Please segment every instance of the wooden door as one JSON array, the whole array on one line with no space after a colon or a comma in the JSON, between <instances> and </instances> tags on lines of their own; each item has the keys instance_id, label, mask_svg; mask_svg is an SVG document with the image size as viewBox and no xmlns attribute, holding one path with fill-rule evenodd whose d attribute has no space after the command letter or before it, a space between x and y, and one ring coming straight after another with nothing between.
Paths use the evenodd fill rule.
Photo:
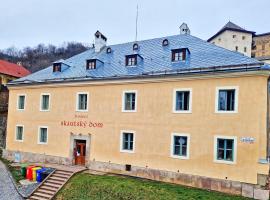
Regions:
<instances>
[{"instance_id":1,"label":"wooden door","mask_svg":"<svg viewBox=\"0 0 270 200\"><path fill-rule=\"evenodd\" d=\"M85 165L85 161L86 149L86 143L84 142L76 142L76 146L75 159L75 165Z\"/></svg>"}]
</instances>

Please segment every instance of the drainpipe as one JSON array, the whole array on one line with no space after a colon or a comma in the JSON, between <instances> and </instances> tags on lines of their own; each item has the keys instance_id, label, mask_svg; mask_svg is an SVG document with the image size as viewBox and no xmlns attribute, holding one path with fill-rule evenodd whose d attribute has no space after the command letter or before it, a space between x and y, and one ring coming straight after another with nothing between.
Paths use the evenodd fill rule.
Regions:
<instances>
[{"instance_id":1,"label":"drainpipe","mask_svg":"<svg viewBox=\"0 0 270 200\"><path fill-rule=\"evenodd\" d=\"M270 153L270 115L269 117L270 111L270 104L269 106L270 102L269 98L270 92L270 77L268 78L267 87L267 116L266 120L267 136L267 152L266 156L267 156L266 158L269 163Z\"/></svg>"}]
</instances>

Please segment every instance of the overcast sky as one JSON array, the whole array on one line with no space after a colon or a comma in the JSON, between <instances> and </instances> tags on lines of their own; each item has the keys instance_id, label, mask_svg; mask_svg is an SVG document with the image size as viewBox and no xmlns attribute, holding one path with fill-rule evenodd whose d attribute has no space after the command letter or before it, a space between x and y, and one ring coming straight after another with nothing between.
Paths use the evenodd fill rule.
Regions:
<instances>
[{"instance_id":1,"label":"overcast sky","mask_svg":"<svg viewBox=\"0 0 270 200\"><path fill-rule=\"evenodd\" d=\"M182 22L186 22L191 30L191 34L203 39L207 39L219 30L229 20L249 30L256 31L257 33L270 32L270 0L133 0L38 0L0 0L0 47L1 49L13 46L20 48L27 46L34 46L40 43L57 45L67 41L76 41L86 43L92 43L94 38L93 34L99 29L108 39L108 44L114 44L131 41L135 40L135 31L136 5L139 4L138 36L138 40L177 34L180 32L178 28Z\"/></svg>"}]
</instances>

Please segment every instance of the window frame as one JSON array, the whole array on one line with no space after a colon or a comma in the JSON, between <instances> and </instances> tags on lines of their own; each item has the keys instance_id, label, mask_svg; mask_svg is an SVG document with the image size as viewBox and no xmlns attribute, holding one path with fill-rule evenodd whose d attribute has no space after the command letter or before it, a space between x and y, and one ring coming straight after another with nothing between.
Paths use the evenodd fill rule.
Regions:
<instances>
[{"instance_id":1,"label":"window frame","mask_svg":"<svg viewBox=\"0 0 270 200\"><path fill-rule=\"evenodd\" d=\"M177 49L172 49L171 52L171 62L175 63L180 62L185 62L187 59L187 49L185 48L181 48ZM180 60L176 60L176 56L175 55L179 53L182 53L182 59Z\"/></svg>"},{"instance_id":2,"label":"window frame","mask_svg":"<svg viewBox=\"0 0 270 200\"><path fill-rule=\"evenodd\" d=\"M76 95L76 112L88 112L89 108L89 92L77 92ZM79 95L81 94L86 94L87 96L87 106L86 104L87 108L86 110L79 109Z\"/></svg>"},{"instance_id":3,"label":"window frame","mask_svg":"<svg viewBox=\"0 0 270 200\"><path fill-rule=\"evenodd\" d=\"M124 90L122 93L122 112L137 112L137 104L138 94L137 90ZM135 109L133 110L126 110L125 107L125 97L126 93L135 93Z\"/></svg>"},{"instance_id":4,"label":"window frame","mask_svg":"<svg viewBox=\"0 0 270 200\"><path fill-rule=\"evenodd\" d=\"M125 66L128 67L136 67L138 63L138 55L137 54L133 54L131 55L126 55L125 58ZM129 65L129 59L134 59L134 64L133 65Z\"/></svg>"},{"instance_id":5,"label":"window frame","mask_svg":"<svg viewBox=\"0 0 270 200\"><path fill-rule=\"evenodd\" d=\"M237 136L229 136L219 135L215 135L214 138L214 160L212 160L216 163L225 164L236 164L237 158ZM217 153L218 139L227 139L234 140L233 145L233 161L219 160L217 158Z\"/></svg>"},{"instance_id":6,"label":"window frame","mask_svg":"<svg viewBox=\"0 0 270 200\"><path fill-rule=\"evenodd\" d=\"M233 114L238 113L238 102L239 90L239 86L224 86L220 87L216 87L215 104L215 113L226 114ZM232 111L225 111L219 110L218 106L219 104L219 91L222 90L235 90L235 97L234 101L235 105L234 106L234 110Z\"/></svg>"},{"instance_id":7,"label":"window frame","mask_svg":"<svg viewBox=\"0 0 270 200\"><path fill-rule=\"evenodd\" d=\"M15 141L18 142L23 142L24 140L24 125L18 124L15 126ZM22 135L22 140L18 140L17 137L17 131L18 129L16 128L21 127L23 128Z\"/></svg>"},{"instance_id":8,"label":"window frame","mask_svg":"<svg viewBox=\"0 0 270 200\"><path fill-rule=\"evenodd\" d=\"M121 130L120 135L120 152L123 153L135 153L135 149L136 145L135 147L136 141L136 132L132 130ZM124 133L132 133L133 135L133 149L131 150L127 150L123 149L123 137Z\"/></svg>"},{"instance_id":9,"label":"window frame","mask_svg":"<svg viewBox=\"0 0 270 200\"><path fill-rule=\"evenodd\" d=\"M186 133L175 133L175 132L171 134L171 138L170 151L170 157L178 159L182 159L185 160L190 159L190 134ZM187 137L187 155L185 156L174 155L174 137L177 136Z\"/></svg>"},{"instance_id":10,"label":"window frame","mask_svg":"<svg viewBox=\"0 0 270 200\"><path fill-rule=\"evenodd\" d=\"M22 111L24 111L26 108L26 94L17 94L17 110ZM24 108L22 109L19 108L19 98L20 96L24 96Z\"/></svg>"},{"instance_id":11,"label":"window frame","mask_svg":"<svg viewBox=\"0 0 270 200\"><path fill-rule=\"evenodd\" d=\"M38 129L38 144L43 144L41 145L45 144L44 145L48 144L49 138L49 131L48 126L39 126ZM46 128L47 130L47 141L45 142L40 142L41 130L41 128Z\"/></svg>"},{"instance_id":12,"label":"window frame","mask_svg":"<svg viewBox=\"0 0 270 200\"><path fill-rule=\"evenodd\" d=\"M186 113L192 113L192 88L177 88L173 90L173 111L171 112L176 113L181 113L179 114L183 113L181 114ZM186 92L188 91L189 93L189 110L176 110L176 102L177 92Z\"/></svg>"},{"instance_id":13,"label":"window frame","mask_svg":"<svg viewBox=\"0 0 270 200\"><path fill-rule=\"evenodd\" d=\"M97 60L95 59L88 59L90 60L86 60L86 70L92 70L96 69L97 65ZM91 62L91 67L89 66L90 64Z\"/></svg>"},{"instance_id":14,"label":"window frame","mask_svg":"<svg viewBox=\"0 0 270 200\"><path fill-rule=\"evenodd\" d=\"M40 96L40 111L42 112L46 112L50 111L51 98L51 94L49 93L41 93ZM47 95L49 96L48 108L49 109L45 110L42 108L43 100L43 96L44 96Z\"/></svg>"}]
</instances>

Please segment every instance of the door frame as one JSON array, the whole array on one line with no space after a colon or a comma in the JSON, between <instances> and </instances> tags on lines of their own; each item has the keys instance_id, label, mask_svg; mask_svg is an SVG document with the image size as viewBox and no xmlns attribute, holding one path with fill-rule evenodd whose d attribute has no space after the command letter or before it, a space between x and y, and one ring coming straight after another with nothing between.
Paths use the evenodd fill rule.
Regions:
<instances>
[{"instance_id":1,"label":"door frame","mask_svg":"<svg viewBox=\"0 0 270 200\"><path fill-rule=\"evenodd\" d=\"M75 165L74 150L74 149L76 146L76 140L84 140L86 141L86 145L85 160L85 165L86 167L89 163L90 159L90 145L91 137L90 133L89 135L80 135L82 134L75 135L73 132L70 136L70 158L72 161L72 165Z\"/></svg>"}]
</instances>

